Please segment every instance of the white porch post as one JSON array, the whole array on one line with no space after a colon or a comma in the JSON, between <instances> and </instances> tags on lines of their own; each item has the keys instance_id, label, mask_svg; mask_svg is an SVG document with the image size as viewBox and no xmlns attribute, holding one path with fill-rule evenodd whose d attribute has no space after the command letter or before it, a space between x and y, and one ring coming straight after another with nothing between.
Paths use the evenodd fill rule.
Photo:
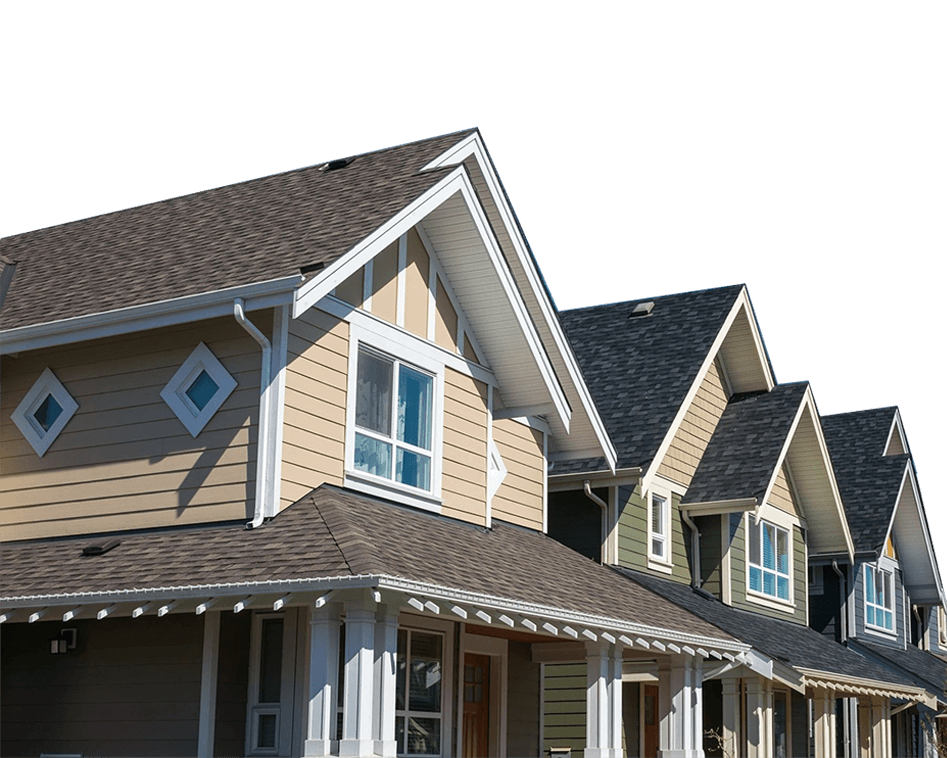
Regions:
<instances>
[{"instance_id":1,"label":"white porch post","mask_svg":"<svg viewBox=\"0 0 947 758\"><path fill-rule=\"evenodd\" d=\"M212 758L214 749L218 663L220 612L204 613L204 627L200 700L198 744L198 758Z\"/></svg>"},{"instance_id":2,"label":"white porch post","mask_svg":"<svg viewBox=\"0 0 947 758\"><path fill-rule=\"evenodd\" d=\"M374 755L374 741L372 731L374 710L375 604L369 599L345 602L345 651L342 734L338 755L354 758Z\"/></svg>"},{"instance_id":3,"label":"white porch post","mask_svg":"<svg viewBox=\"0 0 947 758\"><path fill-rule=\"evenodd\" d=\"M662 758L703 758L702 697L702 659L689 655L678 655L659 665L659 694L660 748L657 754Z\"/></svg>"},{"instance_id":4,"label":"white porch post","mask_svg":"<svg viewBox=\"0 0 947 758\"><path fill-rule=\"evenodd\" d=\"M747 753L749 758L771 758L773 754L772 707L772 696L771 681L758 676L747 679Z\"/></svg>"},{"instance_id":5,"label":"white porch post","mask_svg":"<svg viewBox=\"0 0 947 758\"><path fill-rule=\"evenodd\" d=\"M587 708L585 757L590 758L621 758L621 724L622 712L621 663L622 659L621 646L613 645L603 641L586 642L587 684Z\"/></svg>"},{"instance_id":6,"label":"white porch post","mask_svg":"<svg viewBox=\"0 0 947 758\"><path fill-rule=\"evenodd\" d=\"M890 707L890 699L876 696L871 698L871 758L890 758L891 752Z\"/></svg>"},{"instance_id":7,"label":"white porch post","mask_svg":"<svg viewBox=\"0 0 947 758\"><path fill-rule=\"evenodd\" d=\"M827 689L814 690L813 698L814 710L814 728L815 758L834 758L836 754L836 733L835 700L834 692Z\"/></svg>"},{"instance_id":8,"label":"white porch post","mask_svg":"<svg viewBox=\"0 0 947 758\"><path fill-rule=\"evenodd\" d=\"M396 677L396 665L398 622L397 609L392 609L382 605L376 616L374 662L374 676L375 692L373 716L374 753L385 758L394 758L397 754L397 745L395 737Z\"/></svg>"},{"instance_id":9,"label":"white porch post","mask_svg":"<svg viewBox=\"0 0 947 758\"><path fill-rule=\"evenodd\" d=\"M736 677L724 677L722 681L722 738L724 755L735 757L741 754L742 750L738 751L740 700L740 679Z\"/></svg>"},{"instance_id":10,"label":"white porch post","mask_svg":"<svg viewBox=\"0 0 947 758\"><path fill-rule=\"evenodd\" d=\"M331 754L331 742L335 735L340 631L338 606L334 604L321 610L311 609L310 614L309 694L308 711L308 722L304 747L304 756L327 756Z\"/></svg>"}]
</instances>

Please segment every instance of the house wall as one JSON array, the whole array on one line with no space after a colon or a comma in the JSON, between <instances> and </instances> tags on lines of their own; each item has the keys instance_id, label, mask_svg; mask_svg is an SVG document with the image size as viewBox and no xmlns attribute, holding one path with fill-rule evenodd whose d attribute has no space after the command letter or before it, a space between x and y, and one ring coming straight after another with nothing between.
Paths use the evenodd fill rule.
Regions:
<instances>
[{"instance_id":1,"label":"house wall","mask_svg":"<svg viewBox=\"0 0 947 758\"><path fill-rule=\"evenodd\" d=\"M531 659L531 648L529 643L510 641L508 648L507 755L513 758L517 756L538 756L540 752L540 708L542 683L541 678L541 664L533 663Z\"/></svg>"},{"instance_id":2,"label":"house wall","mask_svg":"<svg viewBox=\"0 0 947 758\"><path fill-rule=\"evenodd\" d=\"M791 514L800 518L804 518L804 514L790 485L790 481L784 464L780 469L768 500L769 504L787 513Z\"/></svg>"},{"instance_id":3,"label":"house wall","mask_svg":"<svg viewBox=\"0 0 947 758\"><path fill-rule=\"evenodd\" d=\"M894 600L894 634L887 634L882 631L874 629L869 630L866 626L865 619L865 596L864 561L856 561L856 567L854 589L855 617L855 636L861 637L877 644L903 648L905 644L906 636L904 598L904 591L900 567L896 567L893 572Z\"/></svg>"},{"instance_id":4,"label":"house wall","mask_svg":"<svg viewBox=\"0 0 947 758\"><path fill-rule=\"evenodd\" d=\"M700 533L700 575L703 588L720 598L722 590L721 580L722 546L721 533L724 521L722 517L715 515L694 518Z\"/></svg>"},{"instance_id":5,"label":"house wall","mask_svg":"<svg viewBox=\"0 0 947 758\"><path fill-rule=\"evenodd\" d=\"M42 753L75 753L98 756L194 756L197 748L203 627L203 619L190 613L160 619L152 617L105 620L77 620L67 623L4 624L0 629L2 637L2 739L0 751L4 755L38 755ZM58 636L62 627L77 629L77 647L62 655L50 655L49 640Z\"/></svg>"},{"instance_id":6,"label":"house wall","mask_svg":"<svg viewBox=\"0 0 947 758\"><path fill-rule=\"evenodd\" d=\"M633 489L626 487L619 487L619 564L637 570L650 571L656 575L670 578L686 583L691 582L688 558L689 548L689 539L685 542L685 527L680 515L680 496L676 494L671 495L671 557L673 564L671 573L649 568L647 539L648 539L647 505L641 494L640 484Z\"/></svg>"},{"instance_id":7,"label":"house wall","mask_svg":"<svg viewBox=\"0 0 947 758\"><path fill-rule=\"evenodd\" d=\"M493 421L493 438L507 469L506 477L492 499L492 509L493 517L538 530L543 530L544 493L543 484L545 463L543 433L511 419L502 419Z\"/></svg>"},{"instance_id":8,"label":"house wall","mask_svg":"<svg viewBox=\"0 0 947 758\"><path fill-rule=\"evenodd\" d=\"M25 353L16 358L3 356L0 402L0 528L3 541L247 518L254 488L261 349L232 318L223 318ZM195 439L160 396L160 392L202 340L237 381L236 389ZM11 420L12 412L48 366L78 403L78 410L43 457L38 456ZM272 333L272 312L251 313L251 318L265 333Z\"/></svg>"},{"instance_id":9,"label":"house wall","mask_svg":"<svg viewBox=\"0 0 947 758\"><path fill-rule=\"evenodd\" d=\"M447 368L445 378L443 466L442 489L443 503L442 514L484 525L486 521L487 394L485 385L454 370Z\"/></svg>"},{"instance_id":10,"label":"house wall","mask_svg":"<svg viewBox=\"0 0 947 758\"><path fill-rule=\"evenodd\" d=\"M542 747L544 754L552 747L572 747L571 755L575 758L583 758L586 742L586 662L570 663L543 664L543 740Z\"/></svg>"},{"instance_id":11,"label":"house wall","mask_svg":"<svg viewBox=\"0 0 947 758\"><path fill-rule=\"evenodd\" d=\"M235 756L244 754L245 748L251 629L252 614L248 613L238 614L223 612L220 617L218 652L218 674L214 742L214 756Z\"/></svg>"},{"instance_id":12,"label":"house wall","mask_svg":"<svg viewBox=\"0 0 947 758\"><path fill-rule=\"evenodd\" d=\"M581 489L549 493L549 514L548 533L550 537L578 552L591 560L601 560L601 529L602 509L587 497ZM607 502L608 489L593 489L593 493Z\"/></svg>"},{"instance_id":13,"label":"house wall","mask_svg":"<svg viewBox=\"0 0 947 758\"><path fill-rule=\"evenodd\" d=\"M819 594L809 593L809 624L811 628L839 642L841 641L840 614L844 606L844 600L841 596L841 581L831 566L814 566L813 570L821 573L823 578L823 592ZM847 566L841 565L840 570L847 571Z\"/></svg>"}]
</instances>

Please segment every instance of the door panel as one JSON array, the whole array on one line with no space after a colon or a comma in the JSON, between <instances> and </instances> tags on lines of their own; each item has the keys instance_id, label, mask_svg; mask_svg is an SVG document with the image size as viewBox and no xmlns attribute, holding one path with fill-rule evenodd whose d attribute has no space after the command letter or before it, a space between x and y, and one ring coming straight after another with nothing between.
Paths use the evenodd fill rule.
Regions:
<instances>
[{"instance_id":1,"label":"door panel","mask_svg":"<svg viewBox=\"0 0 947 758\"><path fill-rule=\"evenodd\" d=\"M490 728L490 656L467 653L465 657L464 674L463 748L463 758L487 758L489 754Z\"/></svg>"},{"instance_id":2,"label":"door panel","mask_svg":"<svg viewBox=\"0 0 947 758\"><path fill-rule=\"evenodd\" d=\"M644 749L643 758L657 758L659 743L658 687L654 685L645 685L643 689L642 708L643 733L644 737Z\"/></svg>"}]
</instances>

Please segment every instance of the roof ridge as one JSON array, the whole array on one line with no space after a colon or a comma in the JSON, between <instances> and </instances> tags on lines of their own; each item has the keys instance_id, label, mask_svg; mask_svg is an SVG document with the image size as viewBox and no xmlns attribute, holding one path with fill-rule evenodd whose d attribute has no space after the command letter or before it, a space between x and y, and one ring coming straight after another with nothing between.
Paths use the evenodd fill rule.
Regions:
<instances>
[{"instance_id":1,"label":"roof ridge","mask_svg":"<svg viewBox=\"0 0 947 758\"><path fill-rule=\"evenodd\" d=\"M891 410L889 411L899 412L899 407L896 405L888 405L878 407L858 410L838 412L839 413L826 414L819 416L823 419L827 419L853 415L871 413Z\"/></svg>"},{"instance_id":2,"label":"roof ridge","mask_svg":"<svg viewBox=\"0 0 947 758\"><path fill-rule=\"evenodd\" d=\"M328 493L328 485L321 485L310 493L312 503L322 518L330 535L335 542L349 571L354 575L362 575L382 572L377 570L374 564L374 546L358 531L334 498L324 497L316 498L317 493Z\"/></svg>"}]
</instances>

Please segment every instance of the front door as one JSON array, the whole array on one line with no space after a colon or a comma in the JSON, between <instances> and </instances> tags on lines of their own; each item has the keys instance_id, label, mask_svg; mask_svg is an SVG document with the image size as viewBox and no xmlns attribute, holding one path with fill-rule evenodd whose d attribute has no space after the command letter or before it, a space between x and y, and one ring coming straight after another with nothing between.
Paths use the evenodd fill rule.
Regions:
<instances>
[{"instance_id":1,"label":"front door","mask_svg":"<svg viewBox=\"0 0 947 758\"><path fill-rule=\"evenodd\" d=\"M463 758L486 758L489 754L490 730L489 716L490 710L489 696L490 690L490 656L466 653L464 671L463 751Z\"/></svg>"},{"instance_id":2,"label":"front door","mask_svg":"<svg viewBox=\"0 0 947 758\"><path fill-rule=\"evenodd\" d=\"M658 698L659 688L654 685L645 685L643 688L642 709L644 749L643 758L657 758L659 746L659 727Z\"/></svg>"}]
</instances>

